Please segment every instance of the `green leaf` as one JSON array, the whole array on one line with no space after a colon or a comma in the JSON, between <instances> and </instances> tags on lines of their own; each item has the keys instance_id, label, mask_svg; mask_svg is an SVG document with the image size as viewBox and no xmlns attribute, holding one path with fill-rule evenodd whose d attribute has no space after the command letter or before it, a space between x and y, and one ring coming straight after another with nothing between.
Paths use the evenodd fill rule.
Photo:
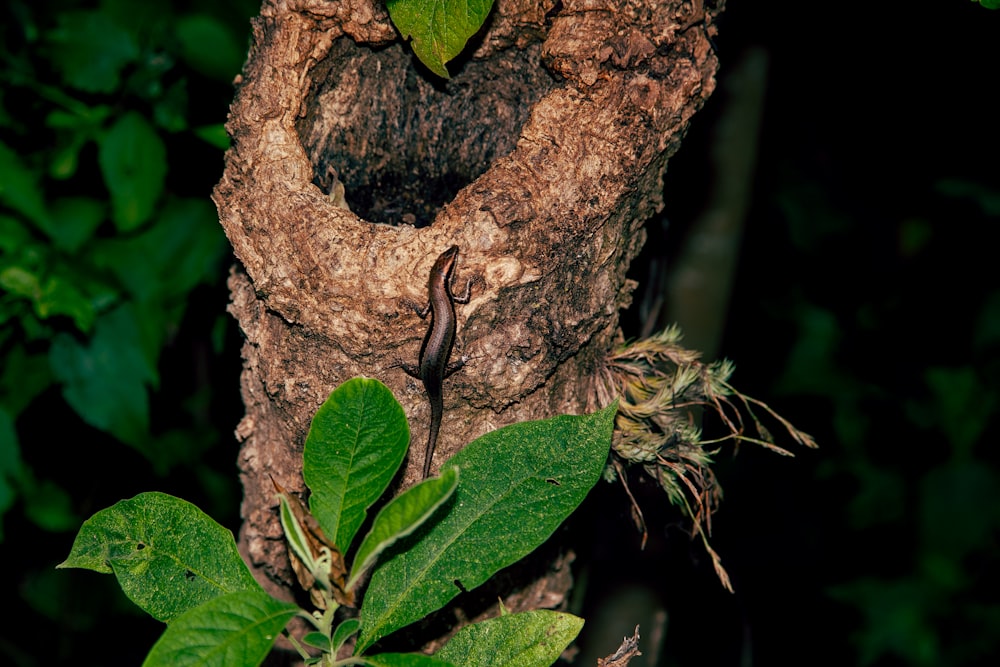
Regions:
<instances>
[{"instance_id":1,"label":"green leaf","mask_svg":"<svg viewBox=\"0 0 1000 667\"><path fill-rule=\"evenodd\" d=\"M569 614L546 610L538 610L514 614L507 614L482 622L467 626L457 633L435 656L449 661L457 665L475 665L479 667L547 667L555 663L561 654L577 636L584 623L583 619Z\"/></svg>"},{"instance_id":2,"label":"green leaf","mask_svg":"<svg viewBox=\"0 0 1000 667\"><path fill-rule=\"evenodd\" d=\"M62 315L70 317L78 329L83 332L89 332L95 320L96 312L91 299L79 289L73 276L62 276L54 273L47 278L34 303L36 314L42 319Z\"/></svg>"},{"instance_id":3,"label":"green leaf","mask_svg":"<svg viewBox=\"0 0 1000 667\"><path fill-rule=\"evenodd\" d=\"M239 591L261 591L241 558L231 532L217 523L195 506L181 499L161 493L143 493L97 513L85 522L78 533L68 558L56 567L88 569L104 573L114 573L125 594L148 613L159 620L168 621L214 598Z\"/></svg>"},{"instance_id":4,"label":"green leaf","mask_svg":"<svg viewBox=\"0 0 1000 667\"><path fill-rule=\"evenodd\" d=\"M112 220L120 231L130 231L138 227L150 217L163 190L166 171L166 150L158 134L141 114L130 112L121 117L99 141L98 160L104 180L111 194L112 206Z\"/></svg>"},{"instance_id":5,"label":"green leaf","mask_svg":"<svg viewBox=\"0 0 1000 667\"><path fill-rule=\"evenodd\" d=\"M882 664L925 665L948 664L942 657L937 628L941 602L920 580L909 577L895 579L867 577L828 589L829 595L836 600L857 607L863 616L860 630L852 638L861 655L855 664L862 665Z\"/></svg>"},{"instance_id":6,"label":"green leaf","mask_svg":"<svg viewBox=\"0 0 1000 667\"><path fill-rule=\"evenodd\" d=\"M55 109L46 116L45 124L49 127L60 131L56 133L57 142L53 150L49 153L47 171L52 178L58 180L68 180L78 173L81 154L84 148L101 134L106 120L112 113L111 107L103 105L87 106L73 99L71 106L72 111Z\"/></svg>"},{"instance_id":7,"label":"green leaf","mask_svg":"<svg viewBox=\"0 0 1000 667\"><path fill-rule=\"evenodd\" d=\"M157 215L154 223L135 236L103 242L93 252L95 264L113 272L125 287L138 301L149 302L185 296L197 284L217 278L221 260L227 251L228 245L214 209L207 199L182 199L168 198Z\"/></svg>"},{"instance_id":8,"label":"green leaf","mask_svg":"<svg viewBox=\"0 0 1000 667\"><path fill-rule=\"evenodd\" d=\"M285 538L293 552L299 558L310 573L315 573L316 567L316 560L313 556L305 528L297 519L292 510L287 496L283 492L279 496L279 516Z\"/></svg>"},{"instance_id":9,"label":"green leaf","mask_svg":"<svg viewBox=\"0 0 1000 667\"><path fill-rule=\"evenodd\" d=\"M56 180L67 180L73 177L77 172L81 150L86 143L86 137L78 135L56 148L49 161L48 172L51 177Z\"/></svg>"},{"instance_id":10,"label":"green leaf","mask_svg":"<svg viewBox=\"0 0 1000 667\"><path fill-rule=\"evenodd\" d=\"M189 103L186 78L173 83L156 102L153 111L154 122L169 133L181 132L189 127L187 118Z\"/></svg>"},{"instance_id":11,"label":"green leaf","mask_svg":"<svg viewBox=\"0 0 1000 667\"><path fill-rule=\"evenodd\" d=\"M0 215L0 254L7 253L11 255L17 255L21 249L32 241L31 234L22 221L13 217L4 215ZM0 188L4 187L0 184Z\"/></svg>"},{"instance_id":12,"label":"green leaf","mask_svg":"<svg viewBox=\"0 0 1000 667\"><path fill-rule=\"evenodd\" d=\"M67 98L72 100L72 104L68 105L73 111L67 111L57 108L53 110L46 116L45 125L51 128L61 130L69 130L87 139L91 139L113 113L113 107L100 104L86 105L72 98Z\"/></svg>"},{"instance_id":13,"label":"green leaf","mask_svg":"<svg viewBox=\"0 0 1000 667\"><path fill-rule=\"evenodd\" d=\"M436 657L417 653L397 654L399 653L384 653L371 656L365 656L362 660L362 664L372 667L453 667L453 664Z\"/></svg>"},{"instance_id":14,"label":"green leaf","mask_svg":"<svg viewBox=\"0 0 1000 667\"><path fill-rule=\"evenodd\" d=\"M446 464L460 467L460 483L449 505L451 510L439 521L425 525L410 538L395 545L392 557L375 570L361 609L362 632L356 651L361 652L383 637L423 617L447 603L460 592L459 585L470 590L487 580L492 574L524 557L547 539L582 501L598 479L606 462L617 404L587 416L562 416L547 420L515 424L484 435L456 454Z\"/></svg>"},{"instance_id":15,"label":"green leaf","mask_svg":"<svg viewBox=\"0 0 1000 667\"><path fill-rule=\"evenodd\" d=\"M49 532L61 532L71 530L80 524L80 519L74 510L72 499L66 489L49 480L37 480L30 468L23 468L21 488L25 506L25 513L34 524Z\"/></svg>"},{"instance_id":16,"label":"green leaf","mask_svg":"<svg viewBox=\"0 0 1000 667\"><path fill-rule=\"evenodd\" d=\"M20 266L9 266L0 271L0 287L12 294L35 300L41 291L39 277L34 273Z\"/></svg>"},{"instance_id":17,"label":"green leaf","mask_svg":"<svg viewBox=\"0 0 1000 667\"><path fill-rule=\"evenodd\" d=\"M93 234L104 219L106 214L106 206L104 202L94 199L78 197L57 199L52 205L51 223L46 232L53 241L56 247L69 253L75 253Z\"/></svg>"},{"instance_id":18,"label":"green leaf","mask_svg":"<svg viewBox=\"0 0 1000 667\"><path fill-rule=\"evenodd\" d=\"M58 27L48 32L48 44L51 58L68 85L84 91L99 93L111 93L119 87L121 70L139 56L139 48L133 36L114 21L102 10L87 11L69 11L57 13Z\"/></svg>"},{"instance_id":19,"label":"green leaf","mask_svg":"<svg viewBox=\"0 0 1000 667\"><path fill-rule=\"evenodd\" d=\"M916 407L923 412L922 418L937 417L936 421L956 451L966 453L974 447L994 416L997 397L979 378L977 373L970 365L955 368L931 367L924 369L925 379L935 400L929 405Z\"/></svg>"},{"instance_id":20,"label":"green leaf","mask_svg":"<svg viewBox=\"0 0 1000 667\"><path fill-rule=\"evenodd\" d=\"M260 591L240 591L217 597L180 615L168 626L143 663L143 667L254 667L264 660L282 629L299 610L295 605L277 600Z\"/></svg>"},{"instance_id":21,"label":"green leaf","mask_svg":"<svg viewBox=\"0 0 1000 667\"><path fill-rule=\"evenodd\" d=\"M314 416L303 451L303 478L311 492L310 509L324 532L342 552L346 552L358 529L366 517L367 509L384 493L404 458L409 444L409 431L404 412L389 390L380 381L355 377L335 389Z\"/></svg>"},{"instance_id":22,"label":"green leaf","mask_svg":"<svg viewBox=\"0 0 1000 667\"><path fill-rule=\"evenodd\" d=\"M199 138L211 145L222 150L227 150L230 146L230 142L228 134L225 129L224 123L211 125L200 126L192 129L193 133Z\"/></svg>"},{"instance_id":23,"label":"green leaf","mask_svg":"<svg viewBox=\"0 0 1000 667\"><path fill-rule=\"evenodd\" d=\"M0 544L3 540L2 517L13 504L17 496L17 485L22 475L23 465L20 454L20 448L13 420L5 409L0 408Z\"/></svg>"},{"instance_id":24,"label":"green leaf","mask_svg":"<svg viewBox=\"0 0 1000 667\"><path fill-rule=\"evenodd\" d=\"M305 645L315 648L317 648L327 653L333 653L331 645L330 637L321 632L311 632L301 637L301 642Z\"/></svg>"},{"instance_id":25,"label":"green leaf","mask_svg":"<svg viewBox=\"0 0 1000 667\"><path fill-rule=\"evenodd\" d=\"M461 53L469 39L481 28L493 5L493 0L387 0L386 5L392 21L404 39L411 38L413 51L425 66L440 77L449 78L449 74L444 65Z\"/></svg>"},{"instance_id":26,"label":"green leaf","mask_svg":"<svg viewBox=\"0 0 1000 667\"><path fill-rule=\"evenodd\" d=\"M41 229L46 229L48 225L48 214L45 207L43 194L38 184L38 175L26 166L15 152L0 142L0 203L22 214Z\"/></svg>"},{"instance_id":27,"label":"green leaf","mask_svg":"<svg viewBox=\"0 0 1000 667\"><path fill-rule=\"evenodd\" d=\"M89 298L79 290L74 280L55 274L43 278L35 273L21 266L8 266L0 271L0 287L13 294L23 297L31 302L37 316L41 319L62 315L72 318L78 329L85 332L90 330L95 317L94 305Z\"/></svg>"},{"instance_id":28,"label":"green leaf","mask_svg":"<svg viewBox=\"0 0 1000 667\"><path fill-rule=\"evenodd\" d=\"M177 20L175 30L180 43L180 53L187 63L194 69L209 77L229 84L241 70L247 51L246 44L239 43L227 25L208 15L197 14L182 17Z\"/></svg>"},{"instance_id":29,"label":"green leaf","mask_svg":"<svg viewBox=\"0 0 1000 667\"><path fill-rule=\"evenodd\" d=\"M97 428L111 433L124 442L141 450L148 437L149 412L147 386L157 383L155 360L148 357L144 346L143 333L136 311L131 305L126 304L98 318L92 340L85 346L69 335L59 334L54 337L49 354L52 371L55 378L63 383L63 396L84 421Z\"/></svg>"},{"instance_id":30,"label":"green leaf","mask_svg":"<svg viewBox=\"0 0 1000 667\"><path fill-rule=\"evenodd\" d=\"M39 394L50 386L53 381L47 354L41 353L29 353L25 345L16 343L7 347L3 363L0 367L0 402L12 417L21 413Z\"/></svg>"},{"instance_id":31,"label":"green leaf","mask_svg":"<svg viewBox=\"0 0 1000 667\"><path fill-rule=\"evenodd\" d=\"M458 469L454 467L446 468L440 477L428 479L412 487L388 503L375 518L371 531L367 534L357 552L351 574L347 586L348 590L353 589L358 578L373 565L377 557L387 548L401 538L413 532L425 521L453 494L458 482Z\"/></svg>"},{"instance_id":32,"label":"green leaf","mask_svg":"<svg viewBox=\"0 0 1000 667\"><path fill-rule=\"evenodd\" d=\"M332 648L332 653L336 654L349 638L357 632L361 622L356 618L347 618L334 630L330 644Z\"/></svg>"}]
</instances>

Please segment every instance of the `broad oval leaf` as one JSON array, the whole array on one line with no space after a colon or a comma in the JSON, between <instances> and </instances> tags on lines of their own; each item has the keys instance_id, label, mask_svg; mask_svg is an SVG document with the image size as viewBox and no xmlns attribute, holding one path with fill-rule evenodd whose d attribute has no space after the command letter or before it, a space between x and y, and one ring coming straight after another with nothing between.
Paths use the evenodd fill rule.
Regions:
<instances>
[{"instance_id":1,"label":"broad oval leaf","mask_svg":"<svg viewBox=\"0 0 1000 667\"><path fill-rule=\"evenodd\" d=\"M92 255L102 268L114 273L127 291L140 301L156 302L185 299L188 293L199 283L214 280L219 261L229 248L211 203L202 199L168 197L158 208L154 221L140 232L123 238L109 239L94 248Z\"/></svg>"},{"instance_id":2,"label":"broad oval leaf","mask_svg":"<svg viewBox=\"0 0 1000 667\"><path fill-rule=\"evenodd\" d=\"M413 51L425 66L441 78L450 78L445 64L461 53L469 39L481 28L493 5L493 0L387 0L386 5L393 23L404 38L411 38Z\"/></svg>"},{"instance_id":3,"label":"broad oval leaf","mask_svg":"<svg viewBox=\"0 0 1000 667\"><path fill-rule=\"evenodd\" d=\"M332 637L328 640L332 649L332 653L336 655L349 638L357 632L360 625L358 618L349 618L341 622L334 631Z\"/></svg>"},{"instance_id":4,"label":"broad oval leaf","mask_svg":"<svg viewBox=\"0 0 1000 667\"><path fill-rule=\"evenodd\" d=\"M547 667L555 663L561 654L577 636L584 623L583 619L569 614L546 610L537 610L514 614L507 614L485 621L467 626L457 633L435 656L458 665L475 665L479 667Z\"/></svg>"},{"instance_id":5,"label":"broad oval leaf","mask_svg":"<svg viewBox=\"0 0 1000 667\"><path fill-rule=\"evenodd\" d=\"M110 191L112 204L112 219L119 231L131 231L147 220L153 212L164 187L166 171L166 150L160 137L143 116L135 112L129 112L120 118L99 141L98 160L105 183Z\"/></svg>"},{"instance_id":6,"label":"broad oval leaf","mask_svg":"<svg viewBox=\"0 0 1000 667\"><path fill-rule=\"evenodd\" d=\"M166 494L150 492L120 502L95 514L83 524L75 540L69 556L58 568L81 568L114 574L126 595L149 614L162 621L168 621L218 596L239 591L261 591L238 552L232 534L191 503Z\"/></svg>"},{"instance_id":7,"label":"broad oval leaf","mask_svg":"<svg viewBox=\"0 0 1000 667\"><path fill-rule=\"evenodd\" d=\"M143 663L143 667L254 667L262 662L269 652L278 635L287 623L299 610L295 605L277 600L261 591L242 591L215 598L179 616L168 626Z\"/></svg>"},{"instance_id":8,"label":"broad oval leaf","mask_svg":"<svg viewBox=\"0 0 1000 667\"><path fill-rule=\"evenodd\" d=\"M329 636L321 632L309 632L301 638L301 641L304 645L319 649L327 653L335 653L332 649L331 640Z\"/></svg>"},{"instance_id":9,"label":"broad oval leaf","mask_svg":"<svg viewBox=\"0 0 1000 667\"><path fill-rule=\"evenodd\" d=\"M310 509L325 533L342 552L347 551L370 506L384 493L403 460L409 444L409 430L403 410L387 387L377 380L364 378L352 378L335 389L314 416L303 451L303 478L310 491Z\"/></svg>"},{"instance_id":10,"label":"broad oval leaf","mask_svg":"<svg viewBox=\"0 0 1000 667\"><path fill-rule=\"evenodd\" d=\"M47 232L57 247L70 253L76 253L86 241L91 237L97 228L105 218L106 204L96 199L77 197L66 197L54 201L52 207L52 221Z\"/></svg>"},{"instance_id":11,"label":"broad oval leaf","mask_svg":"<svg viewBox=\"0 0 1000 667\"><path fill-rule=\"evenodd\" d=\"M94 334L88 343L84 344L68 334L56 334L49 352L52 373L63 385L63 396L84 420L96 428L110 432L124 442L138 448L146 454L141 448L148 443L148 425L149 411L147 387L158 382L156 360L149 357L144 335L142 314L133 303L126 303L102 315L96 320Z\"/></svg>"},{"instance_id":12,"label":"broad oval leaf","mask_svg":"<svg viewBox=\"0 0 1000 667\"><path fill-rule=\"evenodd\" d=\"M229 24L206 13L183 16L176 20L175 31L182 57L196 70L205 75L227 83L240 71L246 56L246 45L232 33Z\"/></svg>"},{"instance_id":13,"label":"broad oval leaf","mask_svg":"<svg viewBox=\"0 0 1000 667\"><path fill-rule=\"evenodd\" d=\"M515 424L479 437L445 463L460 468L460 480L446 516L393 546L393 556L375 570L362 605L361 616L362 629L356 652L360 653L386 635L413 622L440 608L460 592L460 586L469 590L481 584L497 571L519 560L545 541L581 502L599 478L607 458L617 404L586 416L562 416L540 421Z\"/></svg>"},{"instance_id":14,"label":"broad oval leaf","mask_svg":"<svg viewBox=\"0 0 1000 667\"><path fill-rule=\"evenodd\" d=\"M48 44L52 58L67 84L87 92L111 93L121 85L121 74L123 69L140 55L140 48L134 35L115 21L109 11L96 10L53 12L58 21L57 26L47 32Z\"/></svg>"}]
</instances>

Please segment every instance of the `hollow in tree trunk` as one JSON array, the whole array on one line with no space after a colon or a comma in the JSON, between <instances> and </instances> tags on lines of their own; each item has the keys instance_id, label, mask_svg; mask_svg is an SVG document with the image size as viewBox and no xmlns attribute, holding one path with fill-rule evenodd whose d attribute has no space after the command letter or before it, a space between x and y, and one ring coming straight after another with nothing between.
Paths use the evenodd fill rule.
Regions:
<instances>
[{"instance_id":1,"label":"hollow in tree trunk","mask_svg":"<svg viewBox=\"0 0 1000 667\"><path fill-rule=\"evenodd\" d=\"M356 374L379 378L394 391L410 418L414 442L399 484L406 487L420 478L430 410L423 386L401 370L400 363L415 364L427 326L411 306L427 303L427 277L435 259L449 246L458 245L457 285L472 280L470 303L457 306L458 336L455 354L469 361L444 383L444 413L432 471L462 446L486 431L518 421L598 409L588 378L619 336L618 317L634 286L624 275L644 241L643 223L662 208L662 180L668 158L676 151L692 116L714 90L717 62L709 35L718 6L680 0L635 0L623 3L498 1L488 22L466 50L471 55L448 66L454 78L442 81L417 63L388 20L383 3L370 0L266 1L253 25L253 43L227 125L233 141L214 199L240 265L231 274L231 308L246 338L241 386L247 413L237 429L244 496L240 547L272 592L289 587L293 580L277 515L272 476L285 490L302 491L301 453L312 416L334 387ZM509 610L559 606L571 583L568 551L547 550L547 565L509 573L501 593ZM470 618L483 611L454 609L450 613Z\"/></svg>"}]
</instances>

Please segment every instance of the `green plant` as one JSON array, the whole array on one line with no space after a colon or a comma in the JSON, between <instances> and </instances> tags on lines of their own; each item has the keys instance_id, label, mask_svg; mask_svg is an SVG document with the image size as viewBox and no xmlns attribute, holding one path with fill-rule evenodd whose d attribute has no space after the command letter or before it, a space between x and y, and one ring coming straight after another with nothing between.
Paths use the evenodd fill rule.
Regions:
<instances>
[{"instance_id":1,"label":"green plant","mask_svg":"<svg viewBox=\"0 0 1000 667\"><path fill-rule=\"evenodd\" d=\"M387 0L386 5L392 21L404 38L410 39L414 53L425 66L439 77L450 78L445 64L460 54L469 40L483 25L493 5L493 0Z\"/></svg>"},{"instance_id":2,"label":"green plant","mask_svg":"<svg viewBox=\"0 0 1000 667\"><path fill-rule=\"evenodd\" d=\"M351 549L372 505L382 497L404 459L410 436L403 410L386 387L376 380L356 378L336 388L314 417L303 453L303 478L310 489L309 508L278 486L280 520L289 543L294 569L317 609L312 613L264 594L239 556L230 533L188 502L164 494L146 493L95 514L82 526L67 560L60 565L115 574L126 595L152 616L167 623L167 628L146 659L144 665L256 665L262 661L285 626L294 616L306 619L314 628L299 640L285 634L310 664L421 665L550 665L581 630L582 619L548 610L505 615L463 629L433 656L373 652L380 640L440 609L463 590L477 587L499 570L521 559L546 540L580 503L600 477L609 452L616 404L591 415L520 423L483 435L445 463L442 475L417 484L383 506L357 548ZM336 658L356 634L352 656ZM358 615L337 612L357 606ZM362 596L361 586L370 571L371 577ZM344 557L353 554L350 568Z\"/></svg>"},{"instance_id":3,"label":"green plant","mask_svg":"<svg viewBox=\"0 0 1000 667\"><path fill-rule=\"evenodd\" d=\"M184 428L179 415L161 432L151 427L152 397L160 388L159 358L182 326L194 289L200 285L219 283L229 251L208 195L218 170L202 175L186 166L193 152L220 158L227 141L221 123L233 76L239 71L245 52L239 19L228 23L201 11L187 12L168 3L135 4L106 0L91 9L74 2L52 2L41 8L15 0L0 10L0 463L0 518L20 496L30 521L48 531L70 530L80 524L73 507L81 504L64 480L25 459L17 428L20 416L43 400L52 422L71 423L78 417L89 427L137 450L160 476L181 464L192 465L214 441L211 428ZM188 397L186 419L203 421L208 395ZM228 325L220 308L213 327L218 335ZM206 112L216 102L216 118Z\"/></svg>"}]
</instances>

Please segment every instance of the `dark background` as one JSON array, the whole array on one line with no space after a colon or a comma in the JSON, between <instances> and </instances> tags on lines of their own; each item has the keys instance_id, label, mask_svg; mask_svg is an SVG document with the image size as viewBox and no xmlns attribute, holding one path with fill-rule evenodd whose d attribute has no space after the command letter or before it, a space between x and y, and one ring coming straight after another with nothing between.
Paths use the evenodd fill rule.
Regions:
<instances>
[{"instance_id":1,"label":"dark background","mask_svg":"<svg viewBox=\"0 0 1000 667\"><path fill-rule=\"evenodd\" d=\"M994 665L1000 657L1000 589L997 572L1000 513L996 418L1000 313L994 234L1000 215L996 86L1000 14L965 0L907 4L859 3L730 2L716 37L722 77L754 47L766 52L769 65L752 200L720 354L736 361L735 387L769 404L816 439L821 449L783 458L748 444L716 456L725 500L713 523L713 544L732 578L735 594L723 592L699 543L689 540L679 514L664 506L647 512L651 544L641 554L618 488L599 487L578 523L602 527L581 539L579 566L586 579L584 650L597 656L615 647L587 645L604 628L618 639L658 608L667 612L661 665L839 664L914 665ZM13 416L22 464L2 459L16 499L3 515L1 597L11 611L0 633L0 665L138 665L162 629L124 599L112 577L52 567L67 556L79 521L123 498L151 489L186 497L233 530L238 528L237 446L231 433L242 413L238 390L240 336L225 313L227 269L232 260L210 211L198 234L206 251L202 277L184 293L165 295L157 383L147 382L151 405L145 446L129 445L76 414L51 370L13 374L15 349L45 358L59 333L88 338L63 318L34 318L24 299L0 288L2 382L0 404ZM48 119L58 89L84 102L153 116L167 148L166 192L173 197L206 198L222 171L222 153L194 130L223 122L237 65L218 64L183 41L185 16L208 15L244 46L253 3L221 3L207 11L185 3L154 3L143 54L109 91L81 91L65 84L66 61L53 56L53 33L80 3L48 2L44 8L14 1L3 9L0 139L36 171L47 201L92 193L106 197L93 144L84 145L71 178L54 178L47 168L67 139ZM667 234L652 233L635 278L653 255L671 256L710 192L713 173L706 155L726 99L718 93L699 116L667 176ZM99 243L134 236L103 225L92 244L49 261L110 284L122 302L146 303L128 289L126 275L83 257ZM186 90L181 129L162 121L167 89L183 79ZM18 261L11 241L0 250L5 267ZM124 3L106 2L101 10L120 17ZM2 214L17 219L8 199L0 200ZM163 85L140 86L140 74Z\"/></svg>"}]
</instances>

